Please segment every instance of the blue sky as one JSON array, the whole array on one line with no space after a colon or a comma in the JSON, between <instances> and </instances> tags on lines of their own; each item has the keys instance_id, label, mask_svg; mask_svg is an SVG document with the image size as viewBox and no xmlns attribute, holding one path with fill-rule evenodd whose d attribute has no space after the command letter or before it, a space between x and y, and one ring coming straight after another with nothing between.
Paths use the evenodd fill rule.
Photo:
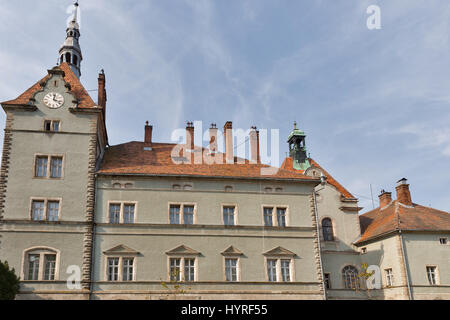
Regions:
<instances>
[{"instance_id":1,"label":"blue sky","mask_svg":"<svg viewBox=\"0 0 450 320\"><path fill-rule=\"evenodd\" d=\"M81 12L82 81L86 89L96 89L98 70L105 68L108 94L107 126L111 145L143 139L144 121L148 119L154 126L154 141L169 141L173 129L184 127L187 120L202 120L205 126L214 121L221 128L227 119L233 121L234 127L245 128L255 125L259 128L280 129L281 158L287 150L286 139L295 120L307 134L307 146L311 156L360 199L361 206L371 210L370 187L371 183L376 201L381 188L395 193L395 182L402 177L408 178L414 202L450 212L450 65L449 52L450 2L446 0L379 0L318 0L314 1L272 0L232 0L228 1L188 0L121 1L117 0L80 0ZM36 1L26 0L0 0L0 101L14 98L46 74L46 70L57 64L57 52L65 37L66 9L72 2L57 0ZM367 7L373 4L380 5L382 30L367 30Z\"/></svg>"}]
</instances>

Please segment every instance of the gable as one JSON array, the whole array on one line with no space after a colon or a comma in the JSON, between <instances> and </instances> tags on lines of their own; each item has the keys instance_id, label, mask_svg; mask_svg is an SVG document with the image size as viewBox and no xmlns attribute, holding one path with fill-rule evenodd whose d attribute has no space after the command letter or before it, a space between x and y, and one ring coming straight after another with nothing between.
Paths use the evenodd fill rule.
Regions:
<instances>
[{"instance_id":1,"label":"gable","mask_svg":"<svg viewBox=\"0 0 450 320\"><path fill-rule=\"evenodd\" d=\"M233 246L229 246L228 248L224 250L221 254L223 255L232 256L239 256L244 254L238 249Z\"/></svg>"},{"instance_id":2,"label":"gable","mask_svg":"<svg viewBox=\"0 0 450 320\"><path fill-rule=\"evenodd\" d=\"M139 252L129 247L122 244L121 244L103 252L106 255L118 255L116 254L138 255L139 253Z\"/></svg>"},{"instance_id":3,"label":"gable","mask_svg":"<svg viewBox=\"0 0 450 320\"><path fill-rule=\"evenodd\" d=\"M195 250L184 245L181 245L171 250L166 252L167 255L200 255L201 253Z\"/></svg>"},{"instance_id":4,"label":"gable","mask_svg":"<svg viewBox=\"0 0 450 320\"><path fill-rule=\"evenodd\" d=\"M263 254L263 255L268 256L281 256L292 257L297 255L293 252L280 246L277 247L264 253Z\"/></svg>"}]
</instances>

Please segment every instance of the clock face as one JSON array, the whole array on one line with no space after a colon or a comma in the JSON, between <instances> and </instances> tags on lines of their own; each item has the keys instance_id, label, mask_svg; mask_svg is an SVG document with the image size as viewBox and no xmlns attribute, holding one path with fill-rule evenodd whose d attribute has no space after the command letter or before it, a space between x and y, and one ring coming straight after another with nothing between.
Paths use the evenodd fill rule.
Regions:
<instances>
[{"instance_id":1,"label":"clock face","mask_svg":"<svg viewBox=\"0 0 450 320\"><path fill-rule=\"evenodd\" d=\"M55 109L60 107L62 106L64 102L64 98L61 94L52 92L50 92L44 97L43 101L46 105L47 107Z\"/></svg>"}]
</instances>

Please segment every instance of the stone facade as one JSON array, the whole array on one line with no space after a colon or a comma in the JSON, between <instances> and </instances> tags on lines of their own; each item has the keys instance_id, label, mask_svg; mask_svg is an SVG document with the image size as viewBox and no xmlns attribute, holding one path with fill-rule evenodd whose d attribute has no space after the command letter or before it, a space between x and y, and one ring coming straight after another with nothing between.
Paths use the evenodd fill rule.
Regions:
<instances>
[{"instance_id":1,"label":"stone facade","mask_svg":"<svg viewBox=\"0 0 450 320\"><path fill-rule=\"evenodd\" d=\"M413 204L405 178L397 185L398 201L392 200L390 192L380 195L380 208L359 216L358 200L315 161L307 157L305 133L295 127L289 138L290 155L280 168L271 168L260 163L258 131L253 127L250 141L251 159L239 164L233 154L232 123L226 122L228 138L224 164L174 164L171 152L177 145L152 142L152 126L145 125L145 142L133 142L109 147L105 121L106 105L105 74L100 72L98 104L93 101L80 82L81 52L78 42L79 33L76 17L68 30L60 65L48 71L48 75L14 100L2 102L6 120L0 180L0 260L6 260L19 273L21 280L19 299L261 299L450 299L450 257L448 241L450 226L449 213ZM380 266L381 288L368 290L359 275L363 264ZM184 147L186 160L193 159L200 151L217 156L217 145L212 150L194 145L192 139ZM186 136L191 138L195 127L189 122ZM272 175L261 174L266 168ZM218 134L215 124L210 130Z\"/></svg>"}]
</instances>

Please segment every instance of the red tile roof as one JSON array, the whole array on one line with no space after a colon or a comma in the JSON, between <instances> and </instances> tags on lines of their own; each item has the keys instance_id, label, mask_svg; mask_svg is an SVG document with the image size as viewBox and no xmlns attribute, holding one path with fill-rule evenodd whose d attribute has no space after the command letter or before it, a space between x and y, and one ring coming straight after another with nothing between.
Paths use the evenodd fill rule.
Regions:
<instances>
[{"instance_id":1,"label":"red tile roof","mask_svg":"<svg viewBox=\"0 0 450 320\"><path fill-rule=\"evenodd\" d=\"M64 71L64 80L69 83L71 88L70 91L74 94L76 98L79 102L78 107L81 108L92 108L96 107L96 105L72 70L68 64L64 62L59 66L54 68ZM8 105L26 105L33 96L38 91L42 88L41 83L46 81L50 78L49 74L40 80L18 97L16 99L3 102L1 104Z\"/></svg>"},{"instance_id":2,"label":"red tile roof","mask_svg":"<svg viewBox=\"0 0 450 320\"><path fill-rule=\"evenodd\" d=\"M272 167L262 164L252 164L247 160L242 164L237 164L237 157L234 164L213 164L209 165L205 163L201 164L177 164L172 161L171 153L176 144L162 143L152 143L152 151L144 150L144 146L148 146L143 142L130 142L110 147L106 150L98 174L129 174L191 176L225 177L244 178L283 179L289 179L313 181L319 180L299 173ZM276 174L270 175L265 175L261 173L261 168L273 168Z\"/></svg>"},{"instance_id":3,"label":"red tile roof","mask_svg":"<svg viewBox=\"0 0 450 320\"><path fill-rule=\"evenodd\" d=\"M427 207L415 204L411 207L405 206L396 201L394 201L383 209L377 208L364 214L359 217L361 226L362 236L356 243L361 243L371 239L396 230L408 230L443 231L441 230L450 231L450 213Z\"/></svg>"},{"instance_id":4,"label":"red tile roof","mask_svg":"<svg viewBox=\"0 0 450 320\"><path fill-rule=\"evenodd\" d=\"M324 169L314 160L310 158L309 159L311 166L315 167L322 171L323 173L327 178L327 183L335 187L345 198L350 199L354 199L355 197L345 188L337 181ZM282 169L296 172L304 174L305 170L297 170L293 168L293 161L292 157L286 157L281 166Z\"/></svg>"}]
</instances>

